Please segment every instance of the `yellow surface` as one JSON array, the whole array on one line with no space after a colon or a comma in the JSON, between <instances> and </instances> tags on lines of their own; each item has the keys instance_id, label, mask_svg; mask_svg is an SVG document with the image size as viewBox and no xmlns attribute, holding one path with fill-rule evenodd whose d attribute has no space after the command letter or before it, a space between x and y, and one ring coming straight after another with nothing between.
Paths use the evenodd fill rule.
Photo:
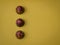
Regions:
<instances>
[{"instance_id":1,"label":"yellow surface","mask_svg":"<svg viewBox=\"0 0 60 45\"><path fill-rule=\"evenodd\" d=\"M60 45L60 0L0 0L0 45ZM17 33L15 32L19 30L23 30L24 31L26 35L25 38L21 39L22 40L17 39L15 35ZM15 8L16 10L17 5L18 7L19 5L24 6L26 11L25 12L24 14L20 15L17 14ZM19 28L20 27L17 27L15 23L17 22L15 21L19 18L21 18L25 20L26 24L24 26Z\"/></svg>"}]
</instances>

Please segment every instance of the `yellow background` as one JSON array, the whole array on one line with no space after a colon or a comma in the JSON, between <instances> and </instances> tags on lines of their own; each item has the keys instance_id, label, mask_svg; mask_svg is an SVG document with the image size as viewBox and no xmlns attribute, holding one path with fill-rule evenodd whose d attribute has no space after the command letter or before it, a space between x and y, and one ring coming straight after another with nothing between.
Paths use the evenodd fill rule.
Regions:
<instances>
[{"instance_id":1,"label":"yellow background","mask_svg":"<svg viewBox=\"0 0 60 45\"><path fill-rule=\"evenodd\" d=\"M60 0L0 0L0 45L60 45ZM24 31L26 36L22 39L17 39L15 35L16 34L16 30L17 31L20 30ZM16 7L20 5L23 6L25 9L25 13L24 13L21 15L17 14L16 11ZM21 19L25 20L25 24L26 23L23 27L17 27L16 24L16 20L19 18L23 18Z\"/></svg>"}]
</instances>

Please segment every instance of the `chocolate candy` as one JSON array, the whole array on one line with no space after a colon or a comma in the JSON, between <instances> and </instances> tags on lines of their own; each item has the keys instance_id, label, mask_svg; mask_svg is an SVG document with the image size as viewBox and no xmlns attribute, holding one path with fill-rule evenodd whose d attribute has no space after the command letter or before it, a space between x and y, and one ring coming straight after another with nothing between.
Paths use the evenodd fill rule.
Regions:
<instances>
[{"instance_id":1,"label":"chocolate candy","mask_svg":"<svg viewBox=\"0 0 60 45\"><path fill-rule=\"evenodd\" d=\"M25 10L24 7L20 6L17 6L16 10L17 14L21 14L24 13Z\"/></svg>"},{"instance_id":2,"label":"chocolate candy","mask_svg":"<svg viewBox=\"0 0 60 45\"><path fill-rule=\"evenodd\" d=\"M20 27L24 26L25 23L24 20L23 20L19 18L19 19L16 20L16 24L19 28Z\"/></svg>"},{"instance_id":3,"label":"chocolate candy","mask_svg":"<svg viewBox=\"0 0 60 45\"><path fill-rule=\"evenodd\" d=\"M25 35L23 31L20 30L16 32L16 36L19 40L20 39L24 38Z\"/></svg>"}]
</instances>

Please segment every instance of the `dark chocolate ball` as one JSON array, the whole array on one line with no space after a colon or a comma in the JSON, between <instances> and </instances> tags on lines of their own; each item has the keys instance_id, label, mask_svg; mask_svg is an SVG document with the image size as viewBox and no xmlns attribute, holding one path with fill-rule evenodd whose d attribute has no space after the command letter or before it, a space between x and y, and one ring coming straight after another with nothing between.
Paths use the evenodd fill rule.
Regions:
<instances>
[{"instance_id":1,"label":"dark chocolate ball","mask_svg":"<svg viewBox=\"0 0 60 45\"><path fill-rule=\"evenodd\" d=\"M23 14L25 10L24 7L20 6L17 6L16 10L17 14Z\"/></svg>"},{"instance_id":2,"label":"dark chocolate ball","mask_svg":"<svg viewBox=\"0 0 60 45\"><path fill-rule=\"evenodd\" d=\"M20 30L16 32L16 36L19 40L20 39L24 38L25 34L23 31Z\"/></svg>"},{"instance_id":3,"label":"dark chocolate ball","mask_svg":"<svg viewBox=\"0 0 60 45\"><path fill-rule=\"evenodd\" d=\"M20 27L24 26L25 23L24 20L23 20L19 18L19 19L16 20L16 24L19 28Z\"/></svg>"}]
</instances>

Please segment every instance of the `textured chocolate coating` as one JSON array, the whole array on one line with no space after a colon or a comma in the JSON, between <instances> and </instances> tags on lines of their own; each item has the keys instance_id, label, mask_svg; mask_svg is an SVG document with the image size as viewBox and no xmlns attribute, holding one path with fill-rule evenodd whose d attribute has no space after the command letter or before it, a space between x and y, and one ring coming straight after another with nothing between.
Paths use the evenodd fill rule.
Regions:
<instances>
[{"instance_id":1,"label":"textured chocolate coating","mask_svg":"<svg viewBox=\"0 0 60 45\"><path fill-rule=\"evenodd\" d=\"M20 6L17 6L16 10L17 14L23 14L25 10L24 7Z\"/></svg>"},{"instance_id":2,"label":"textured chocolate coating","mask_svg":"<svg viewBox=\"0 0 60 45\"><path fill-rule=\"evenodd\" d=\"M16 24L19 28L20 27L24 26L25 22L23 21L25 20L19 19L16 20Z\"/></svg>"},{"instance_id":3,"label":"textured chocolate coating","mask_svg":"<svg viewBox=\"0 0 60 45\"><path fill-rule=\"evenodd\" d=\"M16 36L19 40L20 39L24 38L25 35L23 31L20 30L16 32Z\"/></svg>"}]
</instances>

